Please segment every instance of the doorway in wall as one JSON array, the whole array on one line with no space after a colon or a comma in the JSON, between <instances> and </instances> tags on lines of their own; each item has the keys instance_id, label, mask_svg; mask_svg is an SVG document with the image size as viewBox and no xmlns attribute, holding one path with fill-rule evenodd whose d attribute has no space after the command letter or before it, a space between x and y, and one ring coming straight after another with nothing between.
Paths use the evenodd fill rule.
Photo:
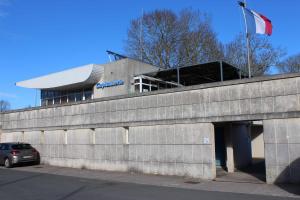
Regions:
<instances>
[{"instance_id":1,"label":"doorway in wall","mask_svg":"<svg viewBox=\"0 0 300 200\"><path fill-rule=\"evenodd\" d=\"M259 121L243 121L239 122L233 122L215 123L215 161L217 173L217 180L223 181L248 182L265 182L265 165L264 152L263 129L263 124Z\"/></svg>"},{"instance_id":2,"label":"doorway in wall","mask_svg":"<svg viewBox=\"0 0 300 200\"><path fill-rule=\"evenodd\" d=\"M220 126L216 126L218 127L215 127L215 160L216 166L217 168L221 168L225 170L226 170L226 155L225 140L224 131L224 127Z\"/></svg>"}]
</instances>

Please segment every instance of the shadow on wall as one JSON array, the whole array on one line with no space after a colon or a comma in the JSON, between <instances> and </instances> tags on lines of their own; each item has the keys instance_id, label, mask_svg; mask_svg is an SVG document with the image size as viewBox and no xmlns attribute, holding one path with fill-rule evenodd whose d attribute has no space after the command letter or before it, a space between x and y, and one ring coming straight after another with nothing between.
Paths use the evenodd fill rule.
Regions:
<instances>
[{"instance_id":1,"label":"shadow on wall","mask_svg":"<svg viewBox=\"0 0 300 200\"><path fill-rule=\"evenodd\" d=\"M275 185L279 186L282 189L288 192L293 194L300 195L300 157L294 161L287 167L284 169L275 181Z\"/></svg>"}]
</instances>

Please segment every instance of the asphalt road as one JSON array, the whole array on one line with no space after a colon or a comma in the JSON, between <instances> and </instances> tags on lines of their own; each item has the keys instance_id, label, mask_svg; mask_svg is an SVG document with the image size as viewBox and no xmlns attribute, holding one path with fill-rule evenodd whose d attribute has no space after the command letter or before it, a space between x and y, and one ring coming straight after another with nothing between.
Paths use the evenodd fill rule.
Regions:
<instances>
[{"instance_id":1,"label":"asphalt road","mask_svg":"<svg viewBox=\"0 0 300 200\"><path fill-rule=\"evenodd\" d=\"M216 192L193 190L175 188L143 185L120 182L115 182L87 179L65 176L19 171L8 169L0 168L0 199L3 200L55 200L64 200L68 199L77 200L91 200L95 199L100 200L118 200L120 199L153 200L167 199L178 200L182 199L187 200L191 199L204 200L236 200L240 199L245 200L278 200L283 198L281 197L277 197L241 194L232 193Z\"/></svg>"}]
</instances>

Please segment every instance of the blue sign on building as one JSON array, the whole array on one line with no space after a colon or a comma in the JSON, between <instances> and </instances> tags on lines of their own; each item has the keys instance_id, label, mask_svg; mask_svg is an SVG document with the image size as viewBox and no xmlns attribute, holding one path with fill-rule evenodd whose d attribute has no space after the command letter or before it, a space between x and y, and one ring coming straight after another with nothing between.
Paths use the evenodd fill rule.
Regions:
<instances>
[{"instance_id":1,"label":"blue sign on building","mask_svg":"<svg viewBox=\"0 0 300 200\"><path fill-rule=\"evenodd\" d=\"M122 80L116 80L109 82L97 83L96 86L97 89L102 88L102 89L106 87L110 87L114 86L123 85L124 83L124 81Z\"/></svg>"}]
</instances>

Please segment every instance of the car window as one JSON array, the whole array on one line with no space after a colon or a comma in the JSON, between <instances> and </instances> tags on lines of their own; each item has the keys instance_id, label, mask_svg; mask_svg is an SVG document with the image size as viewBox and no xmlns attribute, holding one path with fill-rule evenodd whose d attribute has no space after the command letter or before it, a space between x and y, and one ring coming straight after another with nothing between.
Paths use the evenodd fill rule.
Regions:
<instances>
[{"instance_id":1,"label":"car window","mask_svg":"<svg viewBox=\"0 0 300 200\"><path fill-rule=\"evenodd\" d=\"M18 150L31 149L32 148L30 144L15 144L17 145L12 145L12 149Z\"/></svg>"},{"instance_id":2,"label":"car window","mask_svg":"<svg viewBox=\"0 0 300 200\"><path fill-rule=\"evenodd\" d=\"M2 144L0 149L3 150L9 150L9 145L7 144Z\"/></svg>"}]
</instances>

